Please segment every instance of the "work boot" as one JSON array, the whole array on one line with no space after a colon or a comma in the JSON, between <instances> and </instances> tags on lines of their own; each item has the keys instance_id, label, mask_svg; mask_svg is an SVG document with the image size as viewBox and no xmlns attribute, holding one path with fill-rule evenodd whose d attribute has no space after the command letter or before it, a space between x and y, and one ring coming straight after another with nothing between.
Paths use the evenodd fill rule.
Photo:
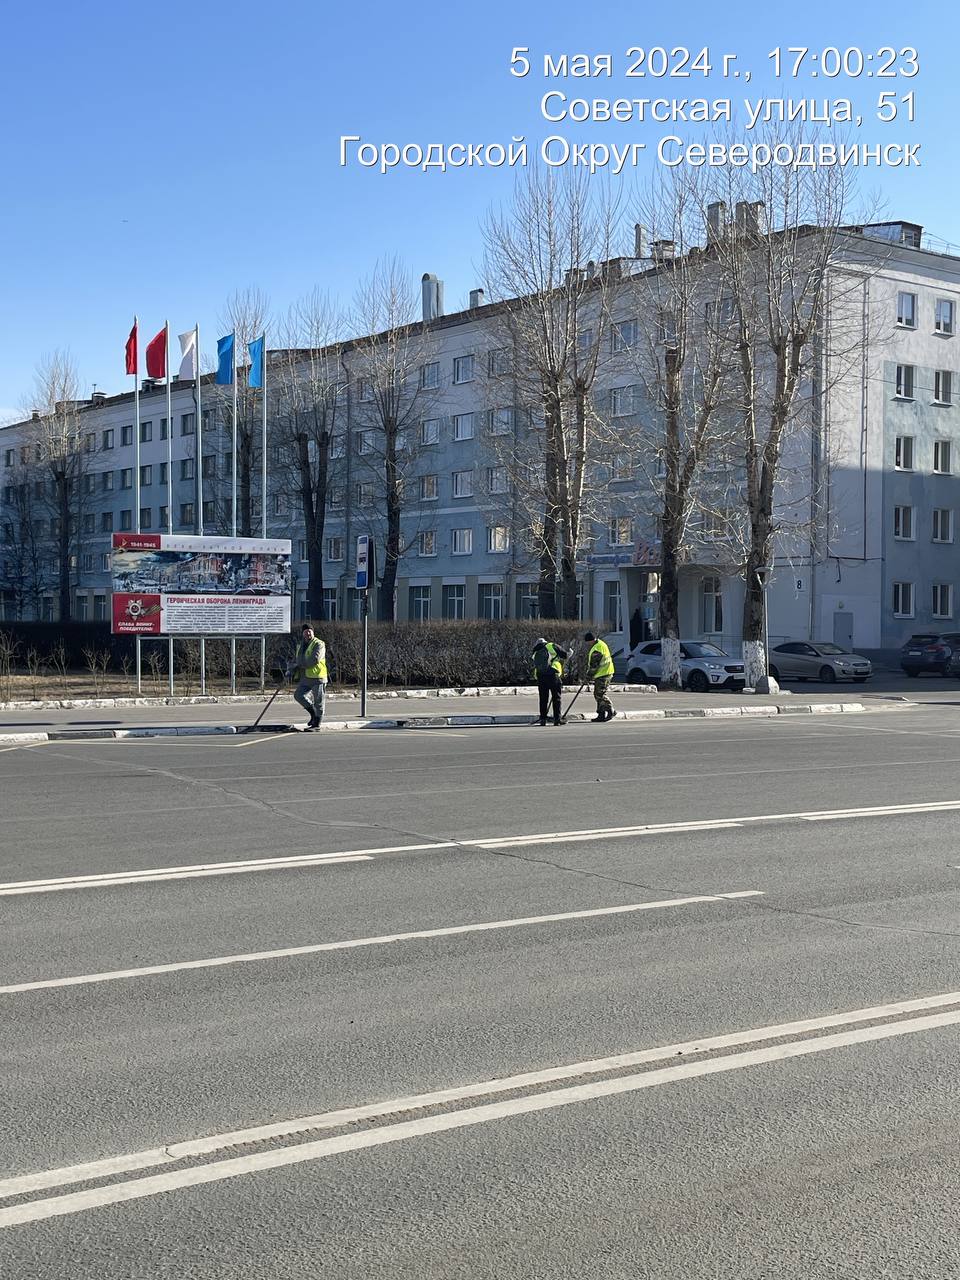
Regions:
<instances>
[{"instance_id":1,"label":"work boot","mask_svg":"<svg viewBox=\"0 0 960 1280\"><path fill-rule=\"evenodd\" d=\"M546 718L540 718L537 722L538 726L544 727L548 724Z\"/></svg>"},{"instance_id":2,"label":"work boot","mask_svg":"<svg viewBox=\"0 0 960 1280\"><path fill-rule=\"evenodd\" d=\"M607 711L606 716L606 722L611 721L617 714L616 710L611 708Z\"/></svg>"},{"instance_id":3,"label":"work boot","mask_svg":"<svg viewBox=\"0 0 960 1280\"><path fill-rule=\"evenodd\" d=\"M607 718L605 712L601 710L592 720L591 722L598 722L603 723Z\"/></svg>"}]
</instances>

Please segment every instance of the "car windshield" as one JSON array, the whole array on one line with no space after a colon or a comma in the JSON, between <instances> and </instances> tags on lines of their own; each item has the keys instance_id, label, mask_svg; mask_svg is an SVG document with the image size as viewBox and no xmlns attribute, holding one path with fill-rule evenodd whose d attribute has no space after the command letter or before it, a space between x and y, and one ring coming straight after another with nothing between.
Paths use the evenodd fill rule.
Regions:
<instances>
[{"instance_id":1,"label":"car windshield","mask_svg":"<svg viewBox=\"0 0 960 1280\"><path fill-rule=\"evenodd\" d=\"M707 643L687 643L684 647L688 656L696 658L717 657L726 657L725 652L713 644Z\"/></svg>"},{"instance_id":2,"label":"car windshield","mask_svg":"<svg viewBox=\"0 0 960 1280\"><path fill-rule=\"evenodd\" d=\"M817 652L822 656L846 654L850 650L846 650L832 643L819 643L814 646Z\"/></svg>"}]
</instances>

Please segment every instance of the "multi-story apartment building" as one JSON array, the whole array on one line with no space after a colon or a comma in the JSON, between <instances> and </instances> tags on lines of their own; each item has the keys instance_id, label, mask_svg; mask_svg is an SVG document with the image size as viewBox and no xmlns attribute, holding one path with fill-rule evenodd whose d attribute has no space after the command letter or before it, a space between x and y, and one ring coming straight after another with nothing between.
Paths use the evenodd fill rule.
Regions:
<instances>
[{"instance_id":1,"label":"multi-story apartment building","mask_svg":"<svg viewBox=\"0 0 960 1280\"><path fill-rule=\"evenodd\" d=\"M855 356L841 378L823 377L807 394L802 430L791 445L800 457L818 459L817 513L803 544L778 555L769 589L770 638L827 638L868 650L896 648L913 629L957 626L957 555L960 454L959 258L929 246L916 223L891 222L846 233L841 257L867 267L845 291L848 314L852 296L862 330ZM416 426L407 426L402 550L394 611L397 619L493 619L536 615L538 563L496 438L539 429L522 406L498 344L496 304L485 306L478 290L466 311L444 316L440 281L425 276L423 324L412 327L430 344L418 377L426 391ZM578 566L580 614L636 641L655 627L658 556L654 501L629 450L634 389L627 365L608 363L596 392L621 420L626 451L592 479L592 531ZM171 423L167 422L165 385L144 381L140 398L140 528L164 531L170 505L175 532L230 532L231 427L228 404L205 377L202 381L202 446L198 457L195 385L173 381ZM82 441L71 570L75 617L108 618L110 533L136 526L133 394L95 395L77 408ZM356 535L382 532L382 493L377 484L377 435L355 345L338 352L343 374L336 393L323 550L325 616L356 617L358 602L352 586ZM31 457L32 423L27 421L0 429L0 596L6 616L55 616L57 595L51 516ZM738 646L744 585L737 566L708 549L686 557L680 576L681 631L686 635ZM277 406L268 399L268 534L292 538L297 614L306 616L307 555L290 468L279 465L272 427ZM628 318L633 277L659 268L656 259L616 259L618 305ZM631 341L630 319L612 320L608 339L614 354ZM35 535L28 549L13 528L26 514ZM831 360L829 324L820 347L825 364ZM258 492L252 534L260 532Z\"/></svg>"}]
</instances>

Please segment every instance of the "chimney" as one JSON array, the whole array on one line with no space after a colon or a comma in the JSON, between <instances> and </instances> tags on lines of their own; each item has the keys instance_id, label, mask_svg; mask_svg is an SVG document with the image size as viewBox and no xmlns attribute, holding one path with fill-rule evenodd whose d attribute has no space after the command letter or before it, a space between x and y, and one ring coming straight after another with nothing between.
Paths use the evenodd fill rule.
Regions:
<instances>
[{"instance_id":1,"label":"chimney","mask_svg":"<svg viewBox=\"0 0 960 1280\"><path fill-rule=\"evenodd\" d=\"M422 278L422 317L424 322L428 322L438 319L443 313L443 283L434 275L430 273L425 273Z\"/></svg>"},{"instance_id":2,"label":"chimney","mask_svg":"<svg viewBox=\"0 0 960 1280\"><path fill-rule=\"evenodd\" d=\"M470 291L470 309L476 309L480 307L484 304L484 291L481 287Z\"/></svg>"},{"instance_id":3,"label":"chimney","mask_svg":"<svg viewBox=\"0 0 960 1280\"><path fill-rule=\"evenodd\" d=\"M141 380L141 392L152 392L155 388L155 380L151 378L146 378Z\"/></svg>"},{"instance_id":4,"label":"chimney","mask_svg":"<svg viewBox=\"0 0 960 1280\"><path fill-rule=\"evenodd\" d=\"M611 280L622 279L624 275L624 259L617 257L602 262L600 266L601 275L606 280Z\"/></svg>"},{"instance_id":5,"label":"chimney","mask_svg":"<svg viewBox=\"0 0 960 1280\"><path fill-rule=\"evenodd\" d=\"M657 240L653 242L652 251L652 255L654 262L661 264L673 260L675 247L674 241L670 240Z\"/></svg>"},{"instance_id":6,"label":"chimney","mask_svg":"<svg viewBox=\"0 0 960 1280\"><path fill-rule=\"evenodd\" d=\"M761 212L764 207L763 202L737 202L735 212L735 224L738 234L751 235L756 235L760 233Z\"/></svg>"},{"instance_id":7,"label":"chimney","mask_svg":"<svg viewBox=\"0 0 960 1280\"><path fill-rule=\"evenodd\" d=\"M714 245L719 243L723 237L725 227L726 211L726 202L719 201L707 205L707 245Z\"/></svg>"},{"instance_id":8,"label":"chimney","mask_svg":"<svg viewBox=\"0 0 960 1280\"><path fill-rule=\"evenodd\" d=\"M597 273L597 263L593 260L589 260L586 267L586 278L590 280L594 279Z\"/></svg>"},{"instance_id":9,"label":"chimney","mask_svg":"<svg viewBox=\"0 0 960 1280\"><path fill-rule=\"evenodd\" d=\"M98 405L103 404L106 399L106 393L102 391L93 391L90 398L91 404Z\"/></svg>"},{"instance_id":10,"label":"chimney","mask_svg":"<svg viewBox=\"0 0 960 1280\"><path fill-rule=\"evenodd\" d=\"M40 410L34 407L31 411L31 421L39 421L41 416Z\"/></svg>"},{"instance_id":11,"label":"chimney","mask_svg":"<svg viewBox=\"0 0 960 1280\"><path fill-rule=\"evenodd\" d=\"M638 259L646 259L649 255L647 235L647 231L645 227L638 223L634 227L635 235L634 257Z\"/></svg>"}]
</instances>

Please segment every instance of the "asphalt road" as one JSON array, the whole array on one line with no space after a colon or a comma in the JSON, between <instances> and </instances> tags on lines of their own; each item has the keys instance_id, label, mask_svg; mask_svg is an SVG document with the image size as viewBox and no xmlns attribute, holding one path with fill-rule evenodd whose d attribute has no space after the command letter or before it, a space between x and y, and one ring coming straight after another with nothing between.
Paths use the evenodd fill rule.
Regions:
<instances>
[{"instance_id":1,"label":"asphalt road","mask_svg":"<svg viewBox=\"0 0 960 1280\"><path fill-rule=\"evenodd\" d=\"M873 715L325 735L99 741L0 748L0 1277L78 1280L508 1277L563 1278L956 1277L960 1017L960 717L936 701Z\"/></svg>"}]
</instances>

